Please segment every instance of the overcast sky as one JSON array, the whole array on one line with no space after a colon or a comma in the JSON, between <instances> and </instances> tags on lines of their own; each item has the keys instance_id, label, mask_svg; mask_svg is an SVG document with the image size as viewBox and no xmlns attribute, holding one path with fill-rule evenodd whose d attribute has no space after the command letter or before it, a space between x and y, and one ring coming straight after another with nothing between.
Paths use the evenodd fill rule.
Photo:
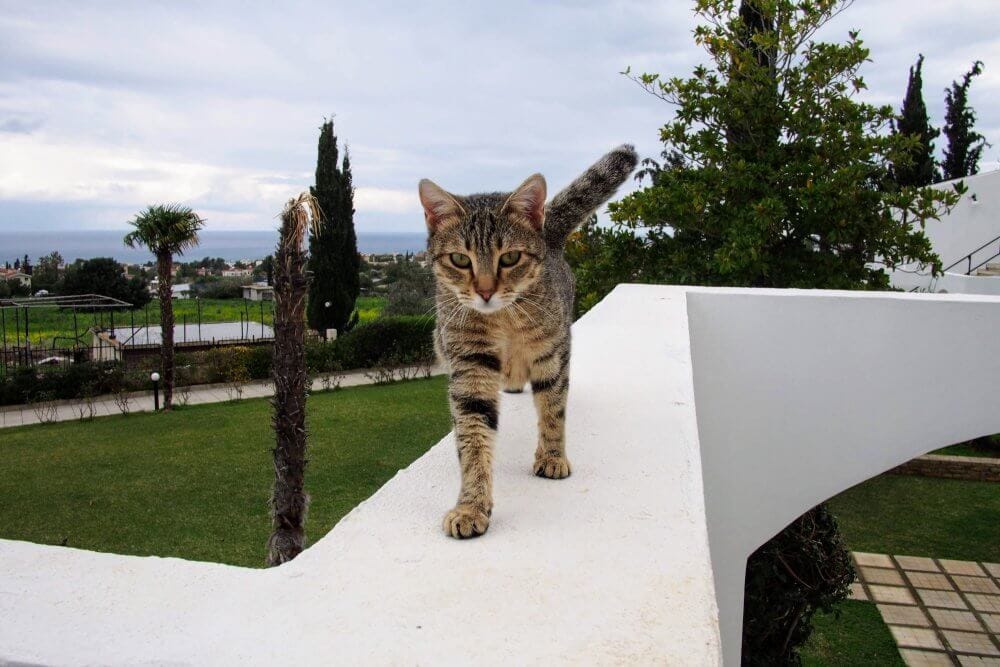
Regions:
<instances>
[{"instance_id":1,"label":"overcast sky","mask_svg":"<svg viewBox=\"0 0 1000 667\"><path fill-rule=\"evenodd\" d=\"M693 2L384 2L70 2L0 0L0 231L76 228L118 228L147 203L174 201L191 205L208 219L209 229L270 229L285 199L312 184L318 128L325 116L335 115L335 131L351 148L359 231L424 231L415 185L424 176L457 193L512 188L533 171L545 173L552 194L612 145L630 141L645 157L659 154L658 130L673 114L670 106L644 93L619 73L624 67L682 77L706 57L692 42ZM823 38L842 40L849 29L859 28L874 60L862 71L870 86L866 99L899 107L909 65L924 52L924 92L934 124L942 125L944 88L980 58L987 66L970 93L982 133L995 144L984 155L990 169L1000 157L1000 23L997 0L860 0L825 28Z\"/></svg>"}]
</instances>

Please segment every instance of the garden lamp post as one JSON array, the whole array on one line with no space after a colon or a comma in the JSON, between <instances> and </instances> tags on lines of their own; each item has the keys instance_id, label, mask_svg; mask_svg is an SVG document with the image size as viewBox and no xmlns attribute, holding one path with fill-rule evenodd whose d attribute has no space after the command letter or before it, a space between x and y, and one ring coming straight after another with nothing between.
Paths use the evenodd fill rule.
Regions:
<instances>
[{"instance_id":1,"label":"garden lamp post","mask_svg":"<svg viewBox=\"0 0 1000 667\"><path fill-rule=\"evenodd\" d=\"M160 374L154 371L150 376L153 385L154 403L154 411L159 411L160 408L159 403L159 386Z\"/></svg>"},{"instance_id":2,"label":"garden lamp post","mask_svg":"<svg viewBox=\"0 0 1000 667\"><path fill-rule=\"evenodd\" d=\"M324 324L323 337L324 340L328 340L328 329ZM330 301L326 301L323 306L327 309L329 309L332 305Z\"/></svg>"}]
</instances>

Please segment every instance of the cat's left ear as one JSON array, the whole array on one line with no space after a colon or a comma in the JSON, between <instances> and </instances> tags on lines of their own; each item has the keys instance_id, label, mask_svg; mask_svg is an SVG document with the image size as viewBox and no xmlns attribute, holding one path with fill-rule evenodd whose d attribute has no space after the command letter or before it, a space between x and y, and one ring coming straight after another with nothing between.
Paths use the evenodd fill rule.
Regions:
<instances>
[{"instance_id":1,"label":"cat's left ear","mask_svg":"<svg viewBox=\"0 0 1000 667\"><path fill-rule=\"evenodd\" d=\"M544 224L545 204L547 193L546 181L541 174L536 173L526 179L510 196L504 206L504 211L515 211L530 222L537 231L541 230Z\"/></svg>"}]
</instances>

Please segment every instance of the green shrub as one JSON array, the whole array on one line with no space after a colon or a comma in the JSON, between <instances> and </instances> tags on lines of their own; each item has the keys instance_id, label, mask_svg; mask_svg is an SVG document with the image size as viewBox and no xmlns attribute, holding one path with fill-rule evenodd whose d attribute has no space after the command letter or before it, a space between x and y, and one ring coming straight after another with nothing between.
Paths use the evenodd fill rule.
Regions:
<instances>
[{"instance_id":1,"label":"green shrub","mask_svg":"<svg viewBox=\"0 0 1000 667\"><path fill-rule=\"evenodd\" d=\"M832 515L825 504L821 504L800 517L753 553L747 561L745 588L742 664L748 666L801 665L799 649L813 631L810 620L816 611L831 612L834 604L846 597L849 584L856 578L849 554Z\"/></svg>"},{"instance_id":2,"label":"green shrub","mask_svg":"<svg viewBox=\"0 0 1000 667\"><path fill-rule=\"evenodd\" d=\"M249 349L246 359L247 369L251 378L256 380L269 378L271 373L273 354L273 347L270 345L258 345L247 348Z\"/></svg>"},{"instance_id":3,"label":"green shrub","mask_svg":"<svg viewBox=\"0 0 1000 667\"><path fill-rule=\"evenodd\" d=\"M432 337L434 326L434 319L419 317L385 317L370 323L360 325L336 340L334 344L334 355L341 368L347 369L362 368L369 368L388 363L417 363L430 360L434 356Z\"/></svg>"},{"instance_id":4,"label":"green shrub","mask_svg":"<svg viewBox=\"0 0 1000 667\"><path fill-rule=\"evenodd\" d=\"M119 364L114 362L82 362L56 368L38 367L21 367L14 370L7 378L0 382L0 405L20 404L42 400L59 400L79 398L90 395L113 392L129 385L129 379Z\"/></svg>"}]
</instances>

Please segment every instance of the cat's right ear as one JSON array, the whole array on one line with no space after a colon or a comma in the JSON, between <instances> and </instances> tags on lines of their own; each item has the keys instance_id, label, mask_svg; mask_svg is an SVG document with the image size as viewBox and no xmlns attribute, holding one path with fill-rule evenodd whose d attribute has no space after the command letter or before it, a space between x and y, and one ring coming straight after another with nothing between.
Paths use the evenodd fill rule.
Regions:
<instances>
[{"instance_id":1,"label":"cat's right ear","mask_svg":"<svg viewBox=\"0 0 1000 667\"><path fill-rule=\"evenodd\" d=\"M455 197L428 179L422 179L418 185L420 199L425 213L425 219L429 232L433 234L445 222L451 218L458 218L464 213L464 209Z\"/></svg>"}]
</instances>

